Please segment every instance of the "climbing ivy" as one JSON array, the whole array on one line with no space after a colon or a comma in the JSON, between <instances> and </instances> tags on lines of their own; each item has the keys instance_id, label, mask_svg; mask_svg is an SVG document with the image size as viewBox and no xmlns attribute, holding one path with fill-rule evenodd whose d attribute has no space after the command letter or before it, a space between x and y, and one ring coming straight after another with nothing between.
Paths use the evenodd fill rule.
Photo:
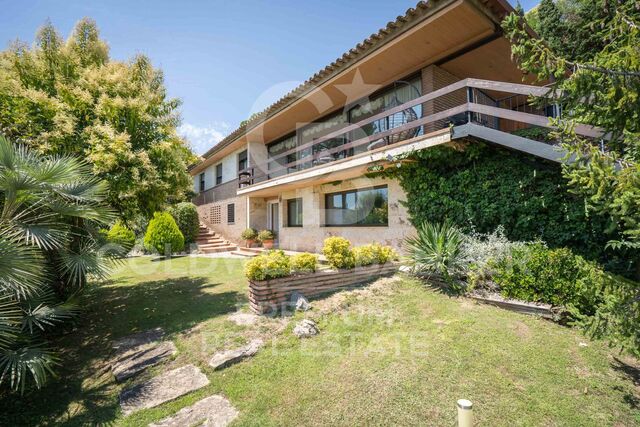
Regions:
<instances>
[{"instance_id":1,"label":"climbing ivy","mask_svg":"<svg viewBox=\"0 0 640 427\"><path fill-rule=\"evenodd\" d=\"M404 203L408 210L411 222L415 225L425 221L438 222L450 219L464 231L491 232L502 224L509 239L528 241L541 239L551 247L568 247L588 259L600 261L607 269L630 276L634 266L629 251L622 252L605 249L606 242L617 237L608 217L596 215L586 209L584 201L578 196L569 193L559 165L529 156L492 147L478 143L455 147L439 147L412 153L409 158L403 159L401 168L390 168L376 174L398 179L406 194Z\"/></svg>"}]
</instances>

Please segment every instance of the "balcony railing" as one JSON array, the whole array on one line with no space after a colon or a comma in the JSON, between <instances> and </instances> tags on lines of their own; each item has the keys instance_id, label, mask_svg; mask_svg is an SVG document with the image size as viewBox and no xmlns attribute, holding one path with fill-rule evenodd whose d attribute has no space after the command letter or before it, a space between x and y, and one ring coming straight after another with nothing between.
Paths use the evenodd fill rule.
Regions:
<instances>
[{"instance_id":1,"label":"balcony railing","mask_svg":"<svg viewBox=\"0 0 640 427\"><path fill-rule=\"evenodd\" d=\"M561 111L557 105L533 105L530 96L544 96L550 88L469 78L460 81L374 115L356 123L351 124L271 157L263 164L253 165L239 173L238 186L244 187L302 170L323 166L342 159L410 141L437 130L472 123L507 133L517 132L530 127L550 128L549 117L556 117ZM402 114L405 120L384 130L368 135L366 129L374 126L375 122L392 118ZM601 132L587 125L577 125L576 133L597 139L602 136ZM408 113L417 105L422 105L422 118ZM335 146L325 144L341 136L346 143ZM305 156L296 156L295 160L287 161L290 155L304 152ZM446 96L445 100L436 101Z\"/></svg>"},{"instance_id":2,"label":"balcony railing","mask_svg":"<svg viewBox=\"0 0 640 427\"><path fill-rule=\"evenodd\" d=\"M215 202L220 201L231 198L236 196L236 190L238 186L236 179L220 184L213 187L197 194L193 199L193 203L196 205L202 205Z\"/></svg>"}]
</instances>

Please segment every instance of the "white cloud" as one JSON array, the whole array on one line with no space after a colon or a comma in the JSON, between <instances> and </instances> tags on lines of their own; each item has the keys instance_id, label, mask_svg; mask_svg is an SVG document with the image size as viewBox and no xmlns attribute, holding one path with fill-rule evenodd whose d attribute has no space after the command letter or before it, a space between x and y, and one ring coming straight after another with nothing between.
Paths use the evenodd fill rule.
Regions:
<instances>
[{"instance_id":1,"label":"white cloud","mask_svg":"<svg viewBox=\"0 0 640 427\"><path fill-rule=\"evenodd\" d=\"M186 139L194 152L199 155L203 154L224 138L230 132L230 125L224 122L215 122L211 125L202 127L193 125L189 123L185 123L178 127L177 131L182 137Z\"/></svg>"}]
</instances>

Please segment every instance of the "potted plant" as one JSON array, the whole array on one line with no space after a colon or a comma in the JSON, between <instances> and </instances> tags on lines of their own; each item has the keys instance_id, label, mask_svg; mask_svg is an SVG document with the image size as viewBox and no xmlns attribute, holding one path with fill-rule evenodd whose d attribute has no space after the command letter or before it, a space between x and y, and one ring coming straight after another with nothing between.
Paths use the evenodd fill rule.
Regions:
<instances>
[{"instance_id":1,"label":"potted plant","mask_svg":"<svg viewBox=\"0 0 640 427\"><path fill-rule=\"evenodd\" d=\"M251 248L253 244L254 243L255 243L258 236L258 232L255 229L251 228L246 228L241 234L241 238L246 241L246 246L247 248Z\"/></svg>"},{"instance_id":2,"label":"potted plant","mask_svg":"<svg viewBox=\"0 0 640 427\"><path fill-rule=\"evenodd\" d=\"M258 239L262 244L265 249L272 249L274 245L275 234L273 231L269 230L263 230L258 233Z\"/></svg>"}]
</instances>

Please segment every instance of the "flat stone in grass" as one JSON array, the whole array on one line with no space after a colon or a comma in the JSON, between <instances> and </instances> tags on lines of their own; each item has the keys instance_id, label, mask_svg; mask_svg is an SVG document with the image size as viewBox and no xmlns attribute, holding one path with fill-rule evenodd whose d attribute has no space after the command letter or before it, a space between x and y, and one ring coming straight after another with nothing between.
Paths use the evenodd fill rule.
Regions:
<instances>
[{"instance_id":1,"label":"flat stone in grass","mask_svg":"<svg viewBox=\"0 0 640 427\"><path fill-rule=\"evenodd\" d=\"M213 356L209 363L210 366L216 370L222 369L233 364L237 363L246 358L255 355L263 344L262 339L254 339L247 345L240 348L225 351L217 353Z\"/></svg>"},{"instance_id":2,"label":"flat stone in grass","mask_svg":"<svg viewBox=\"0 0 640 427\"><path fill-rule=\"evenodd\" d=\"M192 426L215 427L225 427L238 416L238 411L232 406L228 400L221 396L214 395L203 399L188 407L183 408L174 415L163 419L157 423L150 424L149 427L175 427Z\"/></svg>"},{"instance_id":3,"label":"flat stone in grass","mask_svg":"<svg viewBox=\"0 0 640 427\"><path fill-rule=\"evenodd\" d=\"M175 354L177 350L173 342L169 341L164 341L160 342L154 342L133 347L125 348L117 353L112 364L112 371L117 381L121 382L137 374L147 368L155 365L161 362L165 359Z\"/></svg>"},{"instance_id":4,"label":"flat stone in grass","mask_svg":"<svg viewBox=\"0 0 640 427\"><path fill-rule=\"evenodd\" d=\"M128 415L136 411L154 407L205 386L209 384L207 377L195 365L187 365L161 374L147 381L122 391L119 398L121 407L124 415Z\"/></svg>"},{"instance_id":5,"label":"flat stone in grass","mask_svg":"<svg viewBox=\"0 0 640 427\"><path fill-rule=\"evenodd\" d=\"M257 315L252 313L237 312L229 315L229 320L235 323L240 326L247 326L254 325L261 318Z\"/></svg>"},{"instance_id":6,"label":"flat stone in grass","mask_svg":"<svg viewBox=\"0 0 640 427\"><path fill-rule=\"evenodd\" d=\"M162 328L156 328L149 330L130 335L122 338L114 342L112 346L115 350L122 351L134 347L155 342L161 340L164 336L164 332Z\"/></svg>"}]
</instances>

